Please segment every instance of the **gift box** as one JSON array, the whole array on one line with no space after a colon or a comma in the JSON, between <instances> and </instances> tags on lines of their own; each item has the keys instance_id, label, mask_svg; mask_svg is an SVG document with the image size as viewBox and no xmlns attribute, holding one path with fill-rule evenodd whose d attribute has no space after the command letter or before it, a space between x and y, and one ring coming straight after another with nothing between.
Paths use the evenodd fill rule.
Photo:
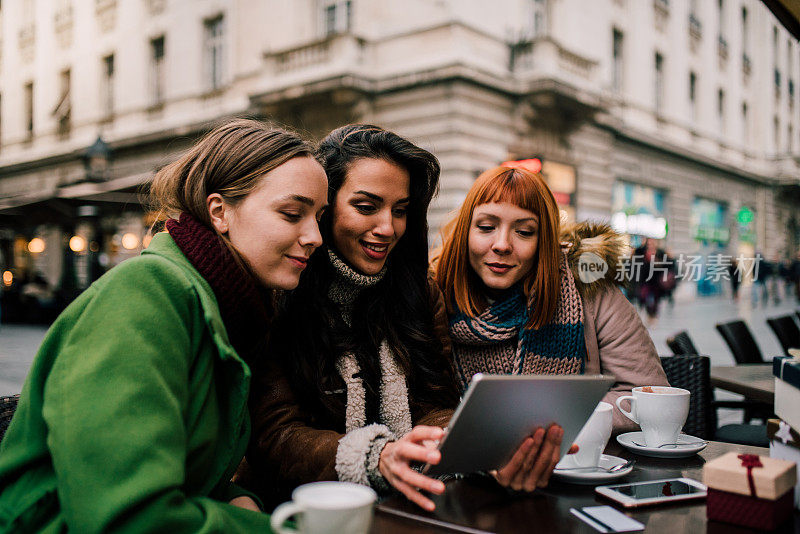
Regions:
<instances>
[{"instance_id":1,"label":"gift box","mask_svg":"<svg viewBox=\"0 0 800 534\"><path fill-rule=\"evenodd\" d=\"M767 425L767 431L770 442L770 457L795 462L798 481L794 489L794 506L800 511L800 434L787 423L778 419L769 419Z\"/></svg>"},{"instance_id":2,"label":"gift box","mask_svg":"<svg viewBox=\"0 0 800 534\"><path fill-rule=\"evenodd\" d=\"M794 487L797 481L796 463L768 457L730 452L705 464L703 471L704 483L708 486L707 505L707 516L709 520L722 521L748 527L769 530L776 528L792 515L794 504Z\"/></svg>"},{"instance_id":3,"label":"gift box","mask_svg":"<svg viewBox=\"0 0 800 534\"><path fill-rule=\"evenodd\" d=\"M775 378L775 414L795 429L800 429L800 360L787 356L781 356L773 358L773 374Z\"/></svg>"}]
</instances>

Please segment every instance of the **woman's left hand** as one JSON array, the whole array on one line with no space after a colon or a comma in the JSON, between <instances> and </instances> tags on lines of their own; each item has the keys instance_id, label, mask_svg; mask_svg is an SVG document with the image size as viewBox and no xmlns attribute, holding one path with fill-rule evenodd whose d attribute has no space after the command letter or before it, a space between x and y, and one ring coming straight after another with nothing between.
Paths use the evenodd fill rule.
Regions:
<instances>
[{"instance_id":1,"label":"woman's left hand","mask_svg":"<svg viewBox=\"0 0 800 534\"><path fill-rule=\"evenodd\" d=\"M526 438L506 466L492 473L499 484L517 490L532 491L539 487L545 487L549 483L549 479L556 465L560 459L560 448L563 435L563 428L557 425L551 425L546 431L542 428L537 428L533 435ZM567 454L577 453L578 448L574 443Z\"/></svg>"}]
</instances>

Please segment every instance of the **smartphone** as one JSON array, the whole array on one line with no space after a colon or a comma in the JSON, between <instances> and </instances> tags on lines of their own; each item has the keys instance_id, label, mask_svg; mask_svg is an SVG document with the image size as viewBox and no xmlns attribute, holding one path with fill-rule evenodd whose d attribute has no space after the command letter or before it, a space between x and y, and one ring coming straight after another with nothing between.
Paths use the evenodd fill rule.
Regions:
<instances>
[{"instance_id":1,"label":"smartphone","mask_svg":"<svg viewBox=\"0 0 800 534\"><path fill-rule=\"evenodd\" d=\"M595 487L597 493L621 504L626 508L644 506L681 501L701 499L705 498L707 493L707 487L698 481L686 478L672 478L668 479Z\"/></svg>"}]
</instances>

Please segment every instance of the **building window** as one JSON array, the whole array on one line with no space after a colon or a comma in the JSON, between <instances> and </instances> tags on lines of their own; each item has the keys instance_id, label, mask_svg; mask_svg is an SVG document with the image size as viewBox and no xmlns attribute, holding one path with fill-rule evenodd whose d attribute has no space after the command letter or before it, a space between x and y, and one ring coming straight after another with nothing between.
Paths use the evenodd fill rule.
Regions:
<instances>
[{"instance_id":1,"label":"building window","mask_svg":"<svg viewBox=\"0 0 800 534\"><path fill-rule=\"evenodd\" d=\"M113 115L114 105L114 78L115 72L114 55L110 54L102 59L101 65L103 78L102 77L101 96L102 108L105 118L109 118Z\"/></svg>"},{"instance_id":2,"label":"building window","mask_svg":"<svg viewBox=\"0 0 800 534\"><path fill-rule=\"evenodd\" d=\"M157 106L162 104L164 99L165 55L165 41L164 36L160 36L150 41L151 57L150 88L150 98L153 105Z\"/></svg>"},{"instance_id":3,"label":"building window","mask_svg":"<svg viewBox=\"0 0 800 534\"><path fill-rule=\"evenodd\" d=\"M71 81L71 71L68 68L60 73L60 90L59 99L57 104L53 111L53 115L58 123L58 132L60 136L64 137L69 134L71 127L71 99L70 95Z\"/></svg>"},{"instance_id":4,"label":"building window","mask_svg":"<svg viewBox=\"0 0 800 534\"><path fill-rule=\"evenodd\" d=\"M773 121L773 136L775 154L780 152L780 122L778 116L774 116Z\"/></svg>"},{"instance_id":5,"label":"building window","mask_svg":"<svg viewBox=\"0 0 800 534\"><path fill-rule=\"evenodd\" d=\"M748 74L750 69L749 48L749 38L748 15L747 7L742 7L741 16L741 21L743 60L743 68Z\"/></svg>"},{"instance_id":6,"label":"building window","mask_svg":"<svg viewBox=\"0 0 800 534\"><path fill-rule=\"evenodd\" d=\"M25 115L26 121L25 126L28 140L32 139L34 132L34 87L33 82L29 82L24 87L24 97Z\"/></svg>"},{"instance_id":7,"label":"building window","mask_svg":"<svg viewBox=\"0 0 800 534\"><path fill-rule=\"evenodd\" d=\"M749 118L748 107L747 103L743 101L742 106L742 141L746 148L748 147L750 138Z\"/></svg>"},{"instance_id":8,"label":"building window","mask_svg":"<svg viewBox=\"0 0 800 534\"><path fill-rule=\"evenodd\" d=\"M351 0L330 0L325 3L324 10L324 32L326 36L349 32L352 26L352 4Z\"/></svg>"},{"instance_id":9,"label":"building window","mask_svg":"<svg viewBox=\"0 0 800 534\"><path fill-rule=\"evenodd\" d=\"M787 125L787 130L786 149L788 154L792 154L794 149L793 144L793 128L792 124Z\"/></svg>"},{"instance_id":10,"label":"building window","mask_svg":"<svg viewBox=\"0 0 800 534\"><path fill-rule=\"evenodd\" d=\"M2 151L2 94L0 94L0 151Z\"/></svg>"},{"instance_id":11,"label":"building window","mask_svg":"<svg viewBox=\"0 0 800 534\"><path fill-rule=\"evenodd\" d=\"M697 100L696 96L697 82L697 77L694 72L690 72L689 77L689 99L690 103L691 119L694 123L697 119Z\"/></svg>"},{"instance_id":12,"label":"building window","mask_svg":"<svg viewBox=\"0 0 800 534\"><path fill-rule=\"evenodd\" d=\"M663 111L664 85L664 71L663 62L664 64L663 56L659 53L655 53L655 108L657 113L661 113Z\"/></svg>"},{"instance_id":13,"label":"building window","mask_svg":"<svg viewBox=\"0 0 800 534\"><path fill-rule=\"evenodd\" d=\"M623 67L624 63L623 52L623 33L617 29L613 29L612 40L612 51L613 57L612 70L612 87L615 92L621 92L623 87Z\"/></svg>"},{"instance_id":14,"label":"building window","mask_svg":"<svg viewBox=\"0 0 800 534\"><path fill-rule=\"evenodd\" d=\"M547 8L546 4L546 0L533 0L533 38L546 35L546 12Z\"/></svg>"},{"instance_id":15,"label":"building window","mask_svg":"<svg viewBox=\"0 0 800 534\"><path fill-rule=\"evenodd\" d=\"M717 95L717 107L718 121L719 131L720 135L724 135L726 127L725 120L725 93L723 89L719 89Z\"/></svg>"},{"instance_id":16,"label":"building window","mask_svg":"<svg viewBox=\"0 0 800 534\"><path fill-rule=\"evenodd\" d=\"M222 85L224 73L224 20L222 15L205 21L205 50L207 85L211 91L219 89Z\"/></svg>"}]
</instances>

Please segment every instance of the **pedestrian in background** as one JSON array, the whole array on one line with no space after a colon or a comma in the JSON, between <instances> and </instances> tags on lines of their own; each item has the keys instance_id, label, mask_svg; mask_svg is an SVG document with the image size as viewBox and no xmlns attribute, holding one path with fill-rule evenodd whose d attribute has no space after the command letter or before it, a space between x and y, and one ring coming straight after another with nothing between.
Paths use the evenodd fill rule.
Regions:
<instances>
[{"instance_id":1,"label":"pedestrian in background","mask_svg":"<svg viewBox=\"0 0 800 534\"><path fill-rule=\"evenodd\" d=\"M741 282L741 273L738 261L735 257L731 259L731 264L727 266L727 271L729 279L731 286L732 294L732 298L734 302L738 302L739 296L739 289Z\"/></svg>"},{"instance_id":2,"label":"pedestrian in background","mask_svg":"<svg viewBox=\"0 0 800 534\"><path fill-rule=\"evenodd\" d=\"M671 269L665 251L657 246L657 240L648 237L644 244L634 250L634 258L640 262L639 281L639 300L644 304L649 326L655 325L658 317L660 301L664 294L664 278Z\"/></svg>"},{"instance_id":3,"label":"pedestrian in background","mask_svg":"<svg viewBox=\"0 0 800 534\"><path fill-rule=\"evenodd\" d=\"M177 161L158 172L150 188L156 204L172 217L141 256L123 262L90 286L56 320L40 348L23 389L18 409L0 446L0 532L152 532L191 533L270 532L269 517L259 512L254 497L229 482L245 451L250 429L246 407L252 363L264 354L273 290L294 288L310 254L322 242L316 221L326 203L327 178L308 144L295 135L252 121L236 121L214 130Z\"/></svg>"}]
</instances>

